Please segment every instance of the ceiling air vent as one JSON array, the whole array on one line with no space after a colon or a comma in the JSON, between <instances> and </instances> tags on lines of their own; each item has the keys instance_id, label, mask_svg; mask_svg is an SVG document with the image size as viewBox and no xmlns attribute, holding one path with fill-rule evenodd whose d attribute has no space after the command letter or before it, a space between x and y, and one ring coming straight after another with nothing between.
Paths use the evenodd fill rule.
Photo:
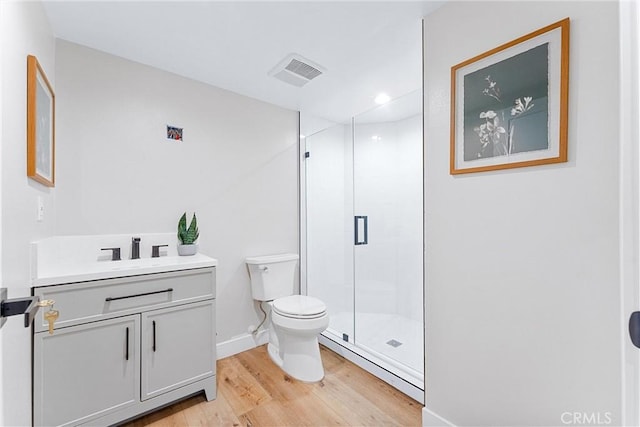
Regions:
<instances>
[{"instance_id":1,"label":"ceiling air vent","mask_svg":"<svg viewBox=\"0 0 640 427\"><path fill-rule=\"evenodd\" d=\"M313 79L323 74L326 70L322 67L297 54L290 54L268 73L269 75L294 86L301 87L305 85Z\"/></svg>"}]
</instances>

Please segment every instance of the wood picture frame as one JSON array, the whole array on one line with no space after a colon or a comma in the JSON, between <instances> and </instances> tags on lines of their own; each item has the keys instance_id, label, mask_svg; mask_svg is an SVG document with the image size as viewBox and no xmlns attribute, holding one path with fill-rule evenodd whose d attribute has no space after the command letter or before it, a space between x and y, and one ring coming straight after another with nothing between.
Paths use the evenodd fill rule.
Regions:
<instances>
[{"instance_id":1,"label":"wood picture frame","mask_svg":"<svg viewBox=\"0 0 640 427\"><path fill-rule=\"evenodd\" d=\"M569 63L569 35L570 19L566 18L467 60L451 68L450 167L451 175L497 170L563 162L567 161Z\"/></svg>"},{"instance_id":2,"label":"wood picture frame","mask_svg":"<svg viewBox=\"0 0 640 427\"><path fill-rule=\"evenodd\" d=\"M27 59L27 176L48 187L54 187L55 183L55 94L43 70L35 56L29 55Z\"/></svg>"}]
</instances>

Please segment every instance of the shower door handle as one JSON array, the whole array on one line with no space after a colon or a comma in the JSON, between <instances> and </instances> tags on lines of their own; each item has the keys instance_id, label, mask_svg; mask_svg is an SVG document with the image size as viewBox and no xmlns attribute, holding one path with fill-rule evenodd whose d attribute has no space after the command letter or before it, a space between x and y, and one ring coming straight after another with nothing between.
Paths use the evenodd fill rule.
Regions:
<instances>
[{"instance_id":1,"label":"shower door handle","mask_svg":"<svg viewBox=\"0 0 640 427\"><path fill-rule=\"evenodd\" d=\"M368 216L354 216L354 245L364 245L368 244ZM360 238L360 230L362 233L363 239Z\"/></svg>"}]
</instances>

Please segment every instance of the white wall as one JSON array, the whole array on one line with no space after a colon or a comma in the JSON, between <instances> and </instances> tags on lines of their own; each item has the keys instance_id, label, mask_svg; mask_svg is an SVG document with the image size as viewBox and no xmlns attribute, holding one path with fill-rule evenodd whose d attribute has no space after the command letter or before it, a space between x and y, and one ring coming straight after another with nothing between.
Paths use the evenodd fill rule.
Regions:
<instances>
[{"instance_id":1,"label":"white wall","mask_svg":"<svg viewBox=\"0 0 640 427\"><path fill-rule=\"evenodd\" d=\"M1 99L4 99L2 95L2 80L4 59L0 53L0 135L2 135L2 115L3 107ZM4 384L4 375L2 342L4 338L0 330L0 384ZM0 389L0 421L4 419L4 392L1 386ZM2 198L0 195L0 243L2 240ZM4 15L4 10L3 3L0 2L0 24L4 22L2 18ZM0 245L0 278L2 275L2 245ZM4 39L4 33L1 29L5 27L0 27L0 48ZM0 189L2 186L2 164L0 161ZM2 157L2 143L0 143L0 160ZM0 327L2 327L2 320L0 320Z\"/></svg>"},{"instance_id":2,"label":"white wall","mask_svg":"<svg viewBox=\"0 0 640 427\"><path fill-rule=\"evenodd\" d=\"M625 1L620 3L620 51L621 59L619 84L621 104L620 124L621 166L620 178L621 208L621 257L626 261L621 264L623 307L621 320L625 325L631 313L640 309L640 288L638 279L640 270L640 260L638 254L638 244L640 240L639 191L640 185L639 174L640 152L638 146L640 131L640 86L638 82L640 75L640 41L638 35L640 19L640 9L636 1ZM625 326L622 331L625 348L624 394L625 398L625 421L627 425L640 425L640 351L632 344Z\"/></svg>"},{"instance_id":3,"label":"white wall","mask_svg":"<svg viewBox=\"0 0 640 427\"><path fill-rule=\"evenodd\" d=\"M2 83L3 79L3 62L0 56L0 136L2 135L3 113L2 115L3 105L2 101L3 97ZM3 353L3 349L2 342L4 338L0 329L0 383L0 384L4 384ZM2 388L0 386L0 423L4 418L4 396ZM0 23L3 23L4 8L2 3L0 1ZM0 196L0 224L2 223L2 208L3 204L1 194ZM0 244L0 278L2 274L2 249ZM4 39L4 35L0 26L0 47ZM1 189L2 178L1 176L2 166L0 162L0 187ZM0 142L0 160L2 157L2 145ZM2 228L0 225L0 241L2 240ZM0 319L0 328L3 326L3 321Z\"/></svg>"},{"instance_id":4,"label":"white wall","mask_svg":"<svg viewBox=\"0 0 640 427\"><path fill-rule=\"evenodd\" d=\"M249 277L244 261L245 256L298 251L297 170L298 113L284 109L68 42L58 41L56 47L58 112L57 199L56 235L161 232L174 231L182 212L197 212L200 231L200 251L219 260L217 272L217 315L218 343L246 334L249 325L259 323L260 314L251 297ZM166 141L166 124L184 127L184 142Z\"/></svg>"},{"instance_id":5,"label":"white wall","mask_svg":"<svg viewBox=\"0 0 640 427\"><path fill-rule=\"evenodd\" d=\"M621 425L621 341L619 225L619 96L616 83L619 71L618 42L618 4L614 2L563 2L450 2L425 18L425 98L426 296L426 425L437 415L457 425L561 425L564 411L600 414L602 420L609 412L612 425ZM450 68L455 64L565 17L571 17L569 161L565 164L454 176L449 175Z\"/></svg>"},{"instance_id":6,"label":"white wall","mask_svg":"<svg viewBox=\"0 0 640 427\"><path fill-rule=\"evenodd\" d=\"M2 286L8 288L10 298L29 295L29 242L52 235L54 228L54 189L47 188L27 178L26 173L26 91L27 55L32 54L37 57L51 83L55 88L55 41L40 2L1 1L0 6L0 49L2 121L0 155L1 183ZM7 320L0 333L2 348L2 396L3 412L0 425L27 425L31 423L31 347L30 330L24 328L21 317L17 316ZM36 206L38 196L42 197L46 214L43 222L36 222Z\"/></svg>"}]
</instances>

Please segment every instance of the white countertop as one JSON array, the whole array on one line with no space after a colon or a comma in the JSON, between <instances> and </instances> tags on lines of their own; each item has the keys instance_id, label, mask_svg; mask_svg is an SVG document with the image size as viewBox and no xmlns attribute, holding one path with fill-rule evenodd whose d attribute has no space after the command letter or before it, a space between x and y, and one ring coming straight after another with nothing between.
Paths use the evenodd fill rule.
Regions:
<instances>
[{"instance_id":1,"label":"white countertop","mask_svg":"<svg viewBox=\"0 0 640 427\"><path fill-rule=\"evenodd\" d=\"M133 260L109 261L101 261L91 264L60 264L51 269L45 274L32 279L32 286L41 286L97 280L132 276L209 267L217 266L217 260L201 254L196 254L192 256L171 256Z\"/></svg>"},{"instance_id":2,"label":"white countertop","mask_svg":"<svg viewBox=\"0 0 640 427\"><path fill-rule=\"evenodd\" d=\"M104 279L116 278L211 267L217 267L217 260L199 253L191 256L179 256L172 247L167 248L160 256L155 258L147 257L132 260L128 259L113 261L100 250L105 244L103 235L99 240L94 242L90 236L78 238L63 237L56 237L33 243L31 286L44 286ZM161 237L160 242L166 241L166 235L156 235ZM88 245L93 249L87 251ZM123 251L123 259L127 252ZM70 246L67 242L74 243ZM88 251L92 254L87 256Z\"/></svg>"}]
</instances>

